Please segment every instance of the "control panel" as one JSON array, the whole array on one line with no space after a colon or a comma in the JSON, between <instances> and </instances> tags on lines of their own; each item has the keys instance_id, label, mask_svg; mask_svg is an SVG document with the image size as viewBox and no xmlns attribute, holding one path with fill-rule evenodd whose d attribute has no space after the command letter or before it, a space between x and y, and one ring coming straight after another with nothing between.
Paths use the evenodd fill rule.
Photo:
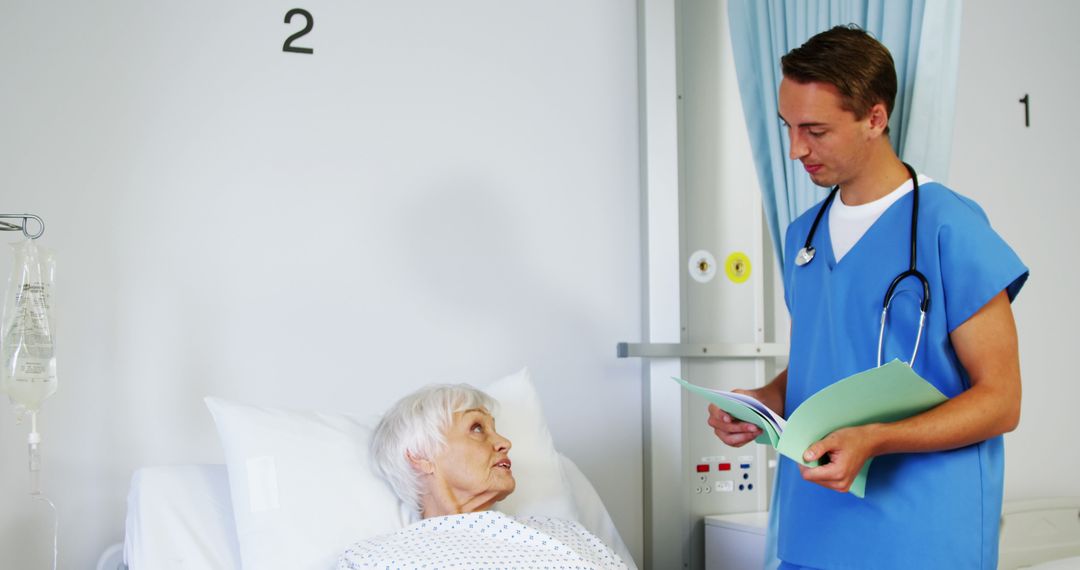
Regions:
<instances>
[{"instance_id":1,"label":"control panel","mask_svg":"<svg viewBox=\"0 0 1080 570\"><path fill-rule=\"evenodd\" d=\"M694 467L693 471L695 475L694 486L694 493L700 495L709 495L713 493L735 493L752 492L755 488L755 480L754 473L756 458L751 455L741 455L733 458L726 456L712 456L702 457Z\"/></svg>"},{"instance_id":2,"label":"control panel","mask_svg":"<svg viewBox=\"0 0 1080 570\"><path fill-rule=\"evenodd\" d=\"M702 516L767 511L769 491L769 461L773 455L771 446L752 442L737 448L725 445L707 424L707 403L695 395L687 394L684 400L686 412L685 440L687 445L683 469L692 516ZM756 376L753 362L726 362L722 363L693 363L686 367L698 383L706 387L729 390L741 385L752 385Z\"/></svg>"}]
</instances>

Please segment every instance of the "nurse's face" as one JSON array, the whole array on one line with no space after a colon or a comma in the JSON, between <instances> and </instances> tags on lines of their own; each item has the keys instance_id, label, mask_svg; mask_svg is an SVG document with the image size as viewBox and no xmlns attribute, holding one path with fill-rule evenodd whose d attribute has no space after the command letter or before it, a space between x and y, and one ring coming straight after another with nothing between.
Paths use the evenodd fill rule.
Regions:
<instances>
[{"instance_id":1,"label":"nurse's face","mask_svg":"<svg viewBox=\"0 0 1080 570\"><path fill-rule=\"evenodd\" d=\"M481 510L506 497L514 490L516 485L508 455L512 443L496 432L493 418L485 409L474 409L454 414L452 423L445 433L446 445L434 459L436 492L460 507L459 512L470 512Z\"/></svg>"},{"instance_id":2,"label":"nurse's face","mask_svg":"<svg viewBox=\"0 0 1080 570\"><path fill-rule=\"evenodd\" d=\"M857 119L853 113L842 108L840 94L834 86L824 83L800 83L784 77L779 88L779 113L788 131L790 146L790 158L801 162L815 184L825 187L846 184L858 178L870 152L870 144L877 134L870 124L871 111L865 119Z\"/></svg>"}]
</instances>

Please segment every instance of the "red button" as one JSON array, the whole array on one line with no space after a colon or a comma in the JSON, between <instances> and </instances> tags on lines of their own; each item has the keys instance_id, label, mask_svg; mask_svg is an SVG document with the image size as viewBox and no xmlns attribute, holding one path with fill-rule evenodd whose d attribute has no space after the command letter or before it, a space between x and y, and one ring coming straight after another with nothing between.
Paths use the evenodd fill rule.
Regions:
<instances>
[{"instance_id":1,"label":"red button","mask_svg":"<svg viewBox=\"0 0 1080 570\"><path fill-rule=\"evenodd\" d=\"M731 469L731 464L729 463L722 463L718 464L718 470L721 471L730 471Z\"/></svg>"},{"instance_id":2,"label":"red button","mask_svg":"<svg viewBox=\"0 0 1080 570\"><path fill-rule=\"evenodd\" d=\"M698 473L707 472L709 471L710 467L708 464L700 464L696 466L696 468Z\"/></svg>"}]
</instances>

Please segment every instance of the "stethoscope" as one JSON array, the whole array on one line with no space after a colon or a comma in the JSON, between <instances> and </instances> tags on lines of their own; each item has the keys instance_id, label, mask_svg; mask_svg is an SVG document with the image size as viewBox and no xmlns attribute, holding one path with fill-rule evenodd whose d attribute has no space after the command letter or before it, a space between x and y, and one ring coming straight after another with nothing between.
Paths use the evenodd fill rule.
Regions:
<instances>
[{"instance_id":1,"label":"stethoscope","mask_svg":"<svg viewBox=\"0 0 1080 570\"><path fill-rule=\"evenodd\" d=\"M910 253L909 269L896 276L887 290L884 298L878 344L877 365L881 366L885 322L894 292L900 282L909 277L914 277L920 281L923 289L923 296L920 307L920 320L915 345L909 366L913 365L919 346L930 299L929 283L925 276L916 269L917 227L919 205L919 185L915 171L909 164L903 163L913 181L913 204L911 220ZM795 265L801 267L807 265L815 257L815 249L811 243L819 224L838 192L839 185L833 187L824 203L817 213L804 245L795 256Z\"/></svg>"}]
</instances>

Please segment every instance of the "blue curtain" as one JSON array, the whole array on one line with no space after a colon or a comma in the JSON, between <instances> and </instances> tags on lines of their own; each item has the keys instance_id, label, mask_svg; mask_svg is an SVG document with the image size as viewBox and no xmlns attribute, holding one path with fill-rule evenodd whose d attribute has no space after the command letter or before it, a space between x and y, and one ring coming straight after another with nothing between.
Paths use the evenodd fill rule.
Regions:
<instances>
[{"instance_id":1,"label":"blue curtain","mask_svg":"<svg viewBox=\"0 0 1080 570\"><path fill-rule=\"evenodd\" d=\"M817 33L837 25L854 23L871 33L889 48L896 64L898 79L897 99L890 121L890 140L900 156L920 171L939 181L947 181L951 149L959 43L961 0L729 0L728 11L731 39L742 103L763 197L763 204L781 271L785 232L790 222L825 196L825 190L813 184L804 169L788 158L789 140L778 118L777 95L781 77L779 58ZM777 568L776 541L779 516L774 485L766 544L766 569Z\"/></svg>"},{"instance_id":2,"label":"blue curtain","mask_svg":"<svg viewBox=\"0 0 1080 570\"><path fill-rule=\"evenodd\" d=\"M896 64L899 88L890 124L890 139L898 154L918 170L941 182L947 181L952 135L959 42L961 0L730 0L728 6L731 40L744 112L763 196L764 209L778 259L783 260L784 232L792 220L824 197L826 192L812 183L804 169L788 158L789 139L778 118L777 94L781 77L779 58L817 33L836 25L854 23L867 30L888 47Z\"/></svg>"}]
</instances>

